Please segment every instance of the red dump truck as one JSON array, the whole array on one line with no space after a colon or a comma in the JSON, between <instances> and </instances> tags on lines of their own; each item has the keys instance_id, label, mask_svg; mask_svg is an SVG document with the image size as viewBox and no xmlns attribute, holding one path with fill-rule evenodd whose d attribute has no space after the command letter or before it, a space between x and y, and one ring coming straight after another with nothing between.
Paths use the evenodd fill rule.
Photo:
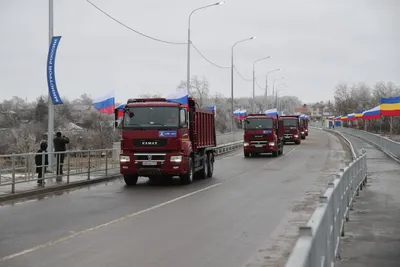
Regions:
<instances>
[{"instance_id":1,"label":"red dump truck","mask_svg":"<svg viewBox=\"0 0 400 267\"><path fill-rule=\"evenodd\" d=\"M139 176L147 177L152 181L168 180L175 176L179 176L181 184L188 184L192 182L195 176L202 178L212 177L214 168L214 149L216 145L215 118L214 111L197 107L195 99L189 98L187 108L184 104L169 102L163 98L144 98L140 99L129 99L123 110L121 147L120 162L120 171L127 185L136 185ZM118 117L118 111L116 108L115 112L116 126Z\"/></svg>"},{"instance_id":2,"label":"red dump truck","mask_svg":"<svg viewBox=\"0 0 400 267\"><path fill-rule=\"evenodd\" d=\"M243 147L244 157L254 156L263 153L272 153L273 156L276 157L283 154L284 138L283 140L284 135L283 120L279 119L279 116L268 116L257 114L249 114L244 121L244 140Z\"/></svg>"},{"instance_id":3,"label":"red dump truck","mask_svg":"<svg viewBox=\"0 0 400 267\"><path fill-rule=\"evenodd\" d=\"M299 116L293 115L287 115L289 116L284 115L286 116L281 116L282 121L283 119L284 135L284 142L293 142L298 145L301 144L301 128L300 124L301 120Z\"/></svg>"},{"instance_id":4,"label":"red dump truck","mask_svg":"<svg viewBox=\"0 0 400 267\"><path fill-rule=\"evenodd\" d=\"M306 118L300 117L300 129L301 139L306 139L306 137L308 134L308 125L307 121L308 122Z\"/></svg>"}]
</instances>

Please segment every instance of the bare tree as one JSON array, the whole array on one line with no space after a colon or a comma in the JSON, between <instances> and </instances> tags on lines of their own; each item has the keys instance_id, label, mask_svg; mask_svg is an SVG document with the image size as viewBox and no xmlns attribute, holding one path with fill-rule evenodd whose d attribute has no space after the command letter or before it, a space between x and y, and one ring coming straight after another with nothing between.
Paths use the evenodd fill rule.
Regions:
<instances>
[{"instance_id":1,"label":"bare tree","mask_svg":"<svg viewBox=\"0 0 400 267\"><path fill-rule=\"evenodd\" d=\"M191 80L191 84L189 90L189 94L196 99L199 106L204 106L204 104L206 100L209 96L210 89L209 88L209 83L205 77L203 77L200 81L197 76L193 76ZM178 89L186 88L186 81L181 81L177 88Z\"/></svg>"}]
</instances>

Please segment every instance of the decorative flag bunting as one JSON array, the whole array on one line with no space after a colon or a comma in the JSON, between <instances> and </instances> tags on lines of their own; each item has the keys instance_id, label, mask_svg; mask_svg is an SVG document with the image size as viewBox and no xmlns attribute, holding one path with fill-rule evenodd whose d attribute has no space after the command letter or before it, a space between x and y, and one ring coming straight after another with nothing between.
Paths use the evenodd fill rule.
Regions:
<instances>
[{"instance_id":1,"label":"decorative flag bunting","mask_svg":"<svg viewBox=\"0 0 400 267\"><path fill-rule=\"evenodd\" d=\"M351 113L347 115L347 120L352 121L356 120L358 118L355 117L355 113Z\"/></svg>"},{"instance_id":2,"label":"decorative flag bunting","mask_svg":"<svg viewBox=\"0 0 400 267\"><path fill-rule=\"evenodd\" d=\"M183 104L187 109L188 107L188 92L187 88L183 88L179 90L172 94L171 94L167 97L166 98L167 101L172 102Z\"/></svg>"},{"instance_id":3,"label":"decorative flag bunting","mask_svg":"<svg viewBox=\"0 0 400 267\"><path fill-rule=\"evenodd\" d=\"M115 98L114 93L115 92L111 91L106 94L102 96L97 98L93 101L93 105L95 109L104 114L113 114L114 112L115 102Z\"/></svg>"},{"instance_id":4,"label":"decorative flag bunting","mask_svg":"<svg viewBox=\"0 0 400 267\"><path fill-rule=\"evenodd\" d=\"M378 106L374 108L363 112L362 119L365 120L379 119L381 116L380 106Z\"/></svg>"},{"instance_id":5,"label":"decorative flag bunting","mask_svg":"<svg viewBox=\"0 0 400 267\"><path fill-rule=\"evenodd\" d=\"M381 98L380 111L382 116L400 116L400 96L396 97L386 98Z\"/></svg>"},{"instance_id":6,"label":"decorative flag bunting","mask_svg":"<svg viewBox=\"0 0 400 267\"><path fill-rule=\"evenodd\" d=\"M363 112L366 110L356 110L354 113L356 118L359 119L357 118L362 118Z\"/></svg>"}]
</instances>

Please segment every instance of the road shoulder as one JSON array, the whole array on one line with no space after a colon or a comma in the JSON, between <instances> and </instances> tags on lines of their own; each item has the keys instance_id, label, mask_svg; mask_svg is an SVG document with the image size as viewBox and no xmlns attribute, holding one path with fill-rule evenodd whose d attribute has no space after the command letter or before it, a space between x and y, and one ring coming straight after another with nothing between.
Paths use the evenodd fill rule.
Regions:
<instances>
[{"instance_id":1,"label":"road shoulder","mask_svg":"<svg viewBox=\"0 0 400 267\"><path fill-rule=\"evenodd\" d=\"M357 198L354 204L354 209L350 214L350 220L345 227L345 235L342 239L340 256L342 257L337 263L337 267L373 267L377 266L396 267L400 265L400 221L400 165L392 160L382 152L371 145L356 138L347 135L348 139L352 142L356 149L366 148L367 152L368 180L367 185Z\"/></svg>"}]
</instances>

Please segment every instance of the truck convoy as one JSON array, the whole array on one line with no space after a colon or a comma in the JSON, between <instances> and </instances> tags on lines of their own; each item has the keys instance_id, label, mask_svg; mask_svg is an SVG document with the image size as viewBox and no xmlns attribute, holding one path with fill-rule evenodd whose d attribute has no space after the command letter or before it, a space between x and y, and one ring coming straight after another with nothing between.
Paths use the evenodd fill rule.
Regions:
<instances>
[{"instance_id":1,"label":"truck convoy","mask_svg":"<svg viewBox=\"0 0 400 267\"><path fill-rule=\"evenodd\" d=\"M214 149L216 145L215 119L214 111L197 107L195 99L188 97L188 106L180 103L169 102L163 98L153 98L129 99L123 109L121 146L120 163L120 171L127 185L136 185L139 176L146 176L152 181L168 180L175 176L179 176L181 184L190 184L196 175L200 178L208 178L213 176L214 166ZM118 110L115 108L115 115L116 125L118 125Z\"/></svg>"},{"instance_id":2,"label":"truck convoy","mask_svg":"<svg viewBox=\"0 0 400 267\"><path fill-rule=\"evenodd\" d=\"M293 142L298 145L301 144L301 125L300 127L301 121L300 116L293 115L290 115L286 116L281 116L282 121L283 119L284 135L284 141L285 143L289 142Z\"/></svg>"},{"instance_id":3,"label":"truck convoy","mask_svg":"<svg viewBox=\"0 0 400 267\"><path fill-rule=\"evenodd\" d=\"M273 116L267 116L259 114L249 114L244 120L244 140L243 147L244 157L248 157L258 155L262 153L272 153L273 156L276 157L283 154L284 138L284 133L283 120L279 119L279 115Z\"/></svg>"}]
</instances>

